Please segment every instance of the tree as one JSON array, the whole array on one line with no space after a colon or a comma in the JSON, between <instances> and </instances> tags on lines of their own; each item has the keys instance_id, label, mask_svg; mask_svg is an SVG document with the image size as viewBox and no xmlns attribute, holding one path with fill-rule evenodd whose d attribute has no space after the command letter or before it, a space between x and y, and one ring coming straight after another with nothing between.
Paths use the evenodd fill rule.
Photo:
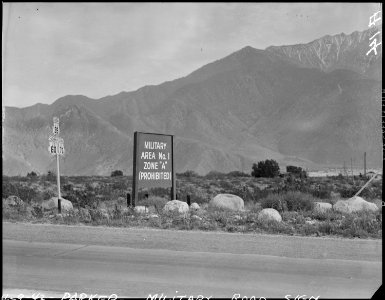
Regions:
<instances>
[{"instance_id":1,"label":"tree","mask_svg":"<svg viewBox=\"0 0 385 300\"><path fill-rule=\"evenodd\" d=\"M300 167L292 166L287 166L286 169L288 173L291 173L295 175L300 177L301 178L307 178L307 172Z\"/></svg>"},{"instance_id":2,"label":"tree","mask_svg":"<svg viewBox=\"0 0 385 300\"><path fill-rule=\"evenodd\" d=\"M29 173L28 172L27 177L33 178L37 177L37 174L33 171Z\"/></svg>"},{"instance_id":3,"label":"tree","mask_svg":"<svg viewBox=\"0 0 385 300\"><path fill-rule=\"evenodd\" d=\"M111 177L122 176L123 176L123 172L120 170L116 170L112 172L111 173Z\"/></svg>"},{"instance_id":4,"label":"tree","mask_svg":"<svg viewBox=\"0 0 385 300\"><path fill-rule=\"evenodd\" d=\"M272 160L267 160L258 162L258 164L254 163L252 167L253 171L252 171L251 175L255 177L275 177L279 175L280 171L278 163L274 160L270 159Z\"/></svg>"}]
</instances>

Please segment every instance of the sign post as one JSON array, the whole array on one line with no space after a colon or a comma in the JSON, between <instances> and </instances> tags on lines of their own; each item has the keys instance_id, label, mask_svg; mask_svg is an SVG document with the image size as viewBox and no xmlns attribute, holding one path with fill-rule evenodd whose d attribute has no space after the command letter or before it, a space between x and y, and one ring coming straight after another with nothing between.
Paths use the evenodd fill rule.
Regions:
<instances>
[{"instance_id":1,"label":"sign post","mask_svg":"<svg viewBox=\"0 0 385 300\"><path fill-rule=\"evenodd\" d=\"M65 151L64 148L64 140L58 136L60 132L59 125L59 118L55 117L53 119L53 135L49 135L49 151L51 155L56 155L57 169L57 177L58 199L58 212L61 213L61 201L60 182L60 178L59 159L59 155L63 156Z\"/></svg>"},{"instance_id":2,"label":"sign post","mask_svg":"<svg viewBox=\"0 0 385 300\"><path fill-rule=\"evenodd\" d=\"M134 132L133 165L132 205L135 206L135 203L138 199L138 189L145 187L145 188L158 187L171 188L171 198L176 200L176 188L175 179L174 155L173 135L169 135L153 133Z\"/></svg>"}]
</instances>

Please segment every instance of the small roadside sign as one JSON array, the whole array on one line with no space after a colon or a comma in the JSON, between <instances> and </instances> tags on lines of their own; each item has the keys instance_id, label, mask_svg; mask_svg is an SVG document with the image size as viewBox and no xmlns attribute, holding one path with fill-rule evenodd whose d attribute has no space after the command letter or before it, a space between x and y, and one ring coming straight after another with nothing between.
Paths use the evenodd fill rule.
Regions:
<instances>
[{"instance_id":1,"label":"small roadside sign","mask_svg":"<svg viewBox=\"0 0 385 300\"><path fill-rule=\"evenodd\" d=\"M57 148L56 143L52 142L49 143L48 151L49 151L51 155L56 155Z\"/></svg>"},{"instance_id":2,"label":"small roadside sign","mask_svg":"<svg viewBox=\"0 0 385 300\"><path fill-rule=\"evenodd\" d=\"M63 143L59 143L58 146L58 154L63 156L65 152L64 145Z\"/></svg>"},{"instance_id":3,"label":"small roadside sign","mask_svg":"<svg viewBox=\"0 0 385 300\"><path fill-rule=\"evenodd\" d=\"M55 135L59 135L60 132L59 127L59 123L54 123L53 130L53 134Z\"/></svg>"}]
</instances>

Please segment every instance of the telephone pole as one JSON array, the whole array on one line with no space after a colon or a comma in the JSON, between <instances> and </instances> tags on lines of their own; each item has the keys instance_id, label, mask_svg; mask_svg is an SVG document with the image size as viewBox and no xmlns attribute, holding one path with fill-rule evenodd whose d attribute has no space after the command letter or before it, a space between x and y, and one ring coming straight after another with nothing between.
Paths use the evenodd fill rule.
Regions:
<instances>
[{"instance_id":1,"label":"telephone pole","mask_svg":"<svg viewBox=\"0 0 385 300\"><path fill-rule=\"evenodd\" d=\"M364 152L364 177L366 177L366 152Z\"/></svg>"}]
</instances>

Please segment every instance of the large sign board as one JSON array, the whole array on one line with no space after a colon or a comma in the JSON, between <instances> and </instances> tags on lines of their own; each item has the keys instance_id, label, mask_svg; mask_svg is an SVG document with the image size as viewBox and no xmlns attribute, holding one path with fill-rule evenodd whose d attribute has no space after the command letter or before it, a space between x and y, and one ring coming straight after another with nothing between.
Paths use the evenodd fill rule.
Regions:
<instances>
[{"instance_id":1,"label":"large sign board","mask_svg":"<svg viewBox=\"0 0 385 300\"><path fill-rule=\"evenodd\" d=\"M167 188L171 187L171 198L175 200L175 177L174 170L173 147L173 136L163 134L151 133L135 132L134 135L133 172L133 192L134 202L137 197L139 187L140 188L145 188L160 187Z\"/></svg>"}]
</instances>

